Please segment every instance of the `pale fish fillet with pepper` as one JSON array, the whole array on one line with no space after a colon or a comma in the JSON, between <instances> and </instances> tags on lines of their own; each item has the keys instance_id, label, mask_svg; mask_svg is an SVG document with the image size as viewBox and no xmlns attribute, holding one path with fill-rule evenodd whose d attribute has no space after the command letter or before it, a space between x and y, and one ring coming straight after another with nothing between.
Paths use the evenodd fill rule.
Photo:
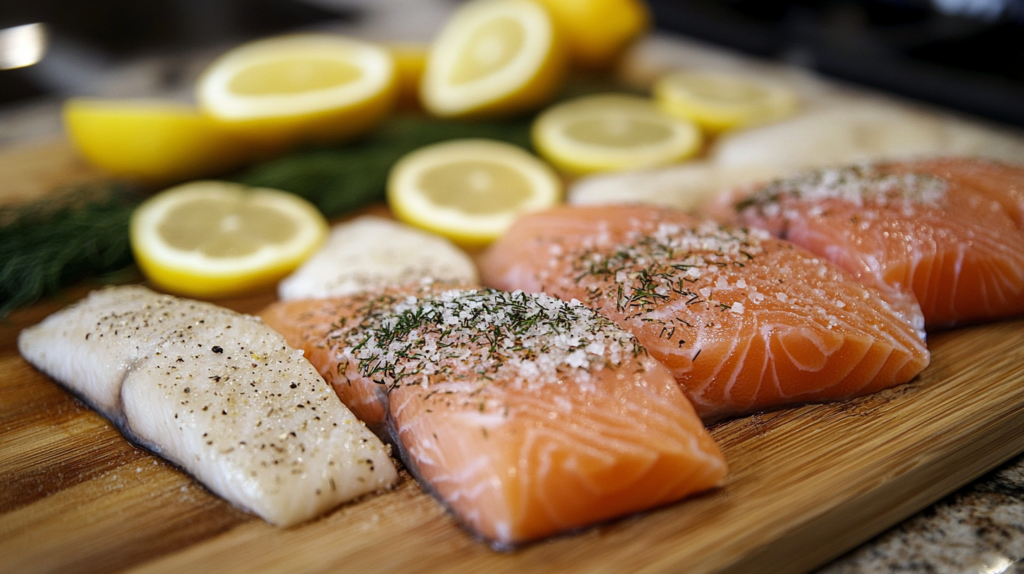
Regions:
<instances>
[{"instance_id":1,"label":"pale fish fillet with pepper","mask_svg":"<svg viewBox=\"0 0 1024 574\"><path fill-rule=\"evenodd\" d=\"M17 346L27 361L72 391L117 425L128 438L183 468L216 494L274 524L285 527L308 520L348 500L392 485L398 477L387 446L348 411L308 361L259 319L205 303L159 295L139 286L102 289L20 333Z\"/></svg>"},{"instance_id":2,"label":"pale fish fillet with pepper","mask_svg":"<svg viewBox=\"0 0 1024 574\"><path fill-rule=\"evenodd\" d=\"M749 195L732 201L726 216L744 225L760 227L833 261L870 286L912 293L919 301L929 330L1024 314L1024 168L1008 164L968 158L941 158L816 170L772 182L753 189Z\"/></svg>"},{"instance_id":3,"label":"pale fish fillet with pepper","mask_svg":"<svg viewBox=\"0 0 1024 574\"><path fill-rule=\"evenodd\" d=\"M889 296L859 283L835 265L790 243L773 238L765 231L728 227L667 208L615 205L595 207L560 207L522 217L482 258L481 271L484 283L500 289L547 293L564 300L578 300L603 313L637 337L650 354L668 367L705 421L802 403L832 401L867 394L911 380L929 363L920 310L912 298L897 294Z\"/></svg>"},{"instance_id":4,"label":"pale fish fillet with pepper","mask_svg":"<svg viewBox=\"0 0 1024 574\"><path fill-rule=\"evenodd\" d=\"M727 471L723 456L667 370L647 355L636 339L590 309L545 296L423 284L346 298L275 303L263 313L263 318L311 356L323 372L337 373L333 384L343 398L357 397L356 412L375 398L380 411L368 410L398 444L405 462L421 483L446 505L462 524L497 548L504 548L669 503L721 484Z\"/></svg>"}]
</instances>

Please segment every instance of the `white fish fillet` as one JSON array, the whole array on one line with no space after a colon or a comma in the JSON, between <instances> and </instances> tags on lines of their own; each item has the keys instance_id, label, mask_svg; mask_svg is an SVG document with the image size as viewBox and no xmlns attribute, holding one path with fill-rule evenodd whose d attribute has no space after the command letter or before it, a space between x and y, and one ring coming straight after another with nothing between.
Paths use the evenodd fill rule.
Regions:
<instances>
[{"instance_id":1,"label":"white fish fillet","mask_svg":"<svg viewBox=\"0 0 1024 574\"><path fill-rule=\"evenodd\" d=\"M427 278L442 281L475 283L478 279L476 268L469 256L445 238L389 219L372 216L365 216L334 226L325 245L294 273L279 284L279 296L281 300L315 299L349 295L391 284L409 282Z\"/></svg>"},{"instance_id":2,"label":"white fish fillet","mask_svg":"<svg viewBox=\"0 0 1024 574\"><path fill-rule=\"evenodd\" d=\"M94 292L84 301L60 311L19 334L18 345L23 358L70 389L119 426L126 436L182 467L218 495L278 526L289 526L312 518L347 500L392 485L398 477L387 447L345 408L311 364L259 319L208 304L157 294L140 287L120 287Z\"/></svg>"}]
</instances>

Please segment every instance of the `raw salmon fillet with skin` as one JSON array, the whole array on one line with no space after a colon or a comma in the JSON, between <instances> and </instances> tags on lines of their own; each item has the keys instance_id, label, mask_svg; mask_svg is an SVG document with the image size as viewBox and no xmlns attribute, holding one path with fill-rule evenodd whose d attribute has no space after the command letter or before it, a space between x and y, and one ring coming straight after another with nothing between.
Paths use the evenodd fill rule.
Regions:
<instances>
[{"instance_id":1,"label":"raw salmon fillet with skin","mask_svg":"<svg viewBox=\"0 0 1024 574\"><path fill-rule=\"evenodd\" d=\"M350 384L362 395L379 399L388 431L411 471L471 531L501 549L670 503L723 483L726 471L724 458L667 369L647 355L634 338L588 308L541 295L420 285L414 288L396 288L355 301L331 300L277 303L266 309L263 320L283 333L325 371L337 372L336 390ZM294 324L309 328L313 317L332 318L315 334L300 335Z\"/></svg>"},{"instance_id":2,"label":"raw salmon fillet with skin","mask_svg":"<svg viewBox=\"0 0 1024 574\"><path fill-rule=\"evenodd\" d=\"M776 181L750 190L746 198L731 202L729 215L741 224L760 227L835 262L863 282L874 287L912 293L920 303L929 331L1024 314L1024 170L1010 165L970 159L935 159L901 163L855 166L819 170Z\"/></svg>"},{"instance_id":3,"label":"raw salmon fillet with skin","mask_svg":"<svg viewBox=\"0 0 1024 574\"><path fill-rule=\"evenodd\" d=\"M867 394L911 380L930 362L924 342L920 312L912 298L894 293L885 297L877 290L863 286L830 262L761 231L726 227L667 208L619 205L594 207L562 207L522 217L483 257L480 270L485 284L501 289L547 293L565 300L576 299L600 311L638 338L650 354L668 367L705 421L809 402L825 402Z\"/></svg>"}]
</instances>

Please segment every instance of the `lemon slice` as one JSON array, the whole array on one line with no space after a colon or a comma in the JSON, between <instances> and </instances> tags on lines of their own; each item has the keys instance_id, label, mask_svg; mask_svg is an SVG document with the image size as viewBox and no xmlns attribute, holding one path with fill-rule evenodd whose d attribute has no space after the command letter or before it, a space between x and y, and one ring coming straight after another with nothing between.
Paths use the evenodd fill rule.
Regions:
<instances>
[{"instance_id":1,"label":"lemon slice","mask_svg":"<svg viewBox=\"0 0 1024 574\"><path fill-rule=\"evenodd\" d=\"M520 214L553 206L560 199L561 183L555 172L542 161L518 147L497 141L477 139L464 139L430 145L410 153L397 162L389 174L387 196L394 216L410 224L431 231L464 245L484 245L499 237Z\"/></svg>"},{"instance_id":2,"label":"lemon slice","mask_svg":"<svg viewBox=\"0 0 1024 574\"><path fill-rule=\"evenodd\" d=\"M87 98L73 98L64 103L63 116L66 132L75 149L89 162L112 175L148 183L165 183L212 175L240 165L246 157L245 147L238 140L192 106L171 101L157 100L114 100Z\"/></svg>"},{"instance_id":3,"label":"lemon slice","mask_svg":"<svg viewBox=\"0 0 1024 574\"><path fill-rule=\"evenodd\" d=\"M395 66L391 54L382 47L348 38L323 34L303 34L278 37L248 43L227 52L212 63L198 79L196 91L201 108L213 118L236 131L269 146L284 146L302 142L323 142L349 138L367 131L385 117L393 106L396 91Z\"/></svg>"},{"instance_id":4,"label":"lemon slice","mask_svg":"<svg viewBox=\"0 0 1024 574\"><path fill-rule=\"evenodd\" d=\"M699 150L702 140L699 128L692 122L675 118L661 111L648 99L628 95L607 94L580 98L553 107L540 114L533 124L532 135L535 147L542 156L563 171L576 175L602 171L614 171L662 166L680 161L693 155Z\"/></svg>"},{"instance_id":5,"label":"lemon slice","mask_svg":"<svg viewBox=\"0 0 1024 574\"><path fill-rule=\"evenodd\" d=\"M305 200L287 192L262 188L251 188L220 181L198 181L169 189L146 200L132 215L130 226L131 247L139 267L157 288L186 296L210 298L241 294L271 285L292 271L316 250L326 237L327 223L318 210Z\"/></svg>"},{"instance_id":6,"label":"lemon slice","mask_svg":"<svg viewBox=\"0 0 1024 574\"><path fill-rule=\"evenodd\" d=\"M653 88L653 95L660 108L677 117L691 119L707 131L713 133L776 120L794 113L799 105L796 93L788 87L762 79L755 79L733 74L713 72L687 71L670 73L658 79Z\"/></svg>"},{"instance_id":7,"label":"lemon slice","mask_svg":"<svg viewBox=\"0 0 1024 574\"><path fill-rule=\"evenodd\" d=\"M649 27L651 19L648 9L642 0L541 0L564 35L573 64L584 69L606 69L612 67L631 42Z\"/></svg>"},{"instance_id":8,"label":"lemon slice","mask_svg":"<svg viewBox=\"0 0 1024 574\"><path fill-rule=\"evenodd\" d=\"M449 20L432 45L421 85L421 98L426 109L434 115L445 117L492 115L508 114L537 107L548 101L563 80L567 63L565 51L549 14L542 6L530 0L475 0L462 6Z\"/></svg>"}]
</instances>

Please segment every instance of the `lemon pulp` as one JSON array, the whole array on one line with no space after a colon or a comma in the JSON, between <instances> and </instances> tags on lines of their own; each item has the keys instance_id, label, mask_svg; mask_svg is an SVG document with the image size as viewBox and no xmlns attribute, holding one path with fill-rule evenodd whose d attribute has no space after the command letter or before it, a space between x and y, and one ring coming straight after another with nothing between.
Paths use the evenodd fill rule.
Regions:
<instances>
[{"instance_id":1,"label":"lemon pulp","mask_svg":"<svg viewBox=\"0 0 1024 574\"><path fill-rule=\"evenodd\" d=\"M567 63L566 52L549 14L542 6L530 0L474 0L462 6L452 17L431 46L421 85L421 98L427 111L437 116L450 117L510 114L539 106L551 98L563 80Z\"/></svg>"},{"instance_id":2,"label":"lemon pulp","mask_svg":"<svg viewBox=\"0 0 1024 574\"><path fill-rule=\"evenodd\" d=\"M241 71L229 81L228 88L234 93L245 96L275 95L273 94L290 95L329 89L353 83L361 78L363 72L357 67L346 63L324 58L309 58L302 60L271 62L254 65Z\"/></svg>"},{"instance_id":3,"label":"lemon pulp","mask_svg":"<svg viewBox=\"0 0 1024 574\"><path fill-rule=\"evenodd\" d=\"M394 104L397 92L395 60L387 49L369 43L329 34L298 34L250 42L227 52L212 63L199 78L196 88L196 97L205 113L233 131L259 143L265 150L274 151L299 143L343 140L363 133L373 127L389 113Z\"/></svg>"},{"instance_id":4,"label":"lemon pulp","mask_svg":"<svg viewBox=\"0 0 1024 574\"><path fill-rule=\"evenodd\" d=\"M148 199L133 214L130 227L131 246L139 266L154 285L167 291L194 297L220 297L248 292L270 285L292 271L316 249L326 236L327 223L314 206L292 194L272 189L250 189L224 182L199 181L169 189Z\"/></svg>"},{"instance_id":5,"label":"lemon pulp","mask_svg":"<svg viewBox=\"0 0 1024 574\"><path fill-rule=\"evenodd\" d=\"M661 166L680 161L693 155L699 150L702 139L698 128L693 122L675 118L661 111L648 99L630 95L607 94L580 98L550 108L538 116L532 128L533 141L539 153L558 168L570 174L581 174Z\"/></svg>"},{"instance_id":6,"label":"lemon pulp","mask_svg":"<svg viewBox=\"0 0 1024 574\"><path fill-rule=\"evenodd\" d=\"M668 74L657 80L653 89L653 95L660 108L674 116L689 119L697 123L706 131L713 133L776 120L794 113L799 105L795 91L781 84L762 79L720 72L682 71Z\"/></svg>"},{"instance_id":7,"label":"lemon pulp","mask_svg":"<svg viewBox=\"0 0 1024 574\"><path fill-rule=\"evenodd\" d=\"M450 141L425 147L405 156L393 167L388 180L388 200L393 213L401 220L444 236L464 245L483 245L498 237L520 214L554 205L560 197L561 183L551 168L521 148L501 142L471 139Z\"/></svg>"}]
</instances>

